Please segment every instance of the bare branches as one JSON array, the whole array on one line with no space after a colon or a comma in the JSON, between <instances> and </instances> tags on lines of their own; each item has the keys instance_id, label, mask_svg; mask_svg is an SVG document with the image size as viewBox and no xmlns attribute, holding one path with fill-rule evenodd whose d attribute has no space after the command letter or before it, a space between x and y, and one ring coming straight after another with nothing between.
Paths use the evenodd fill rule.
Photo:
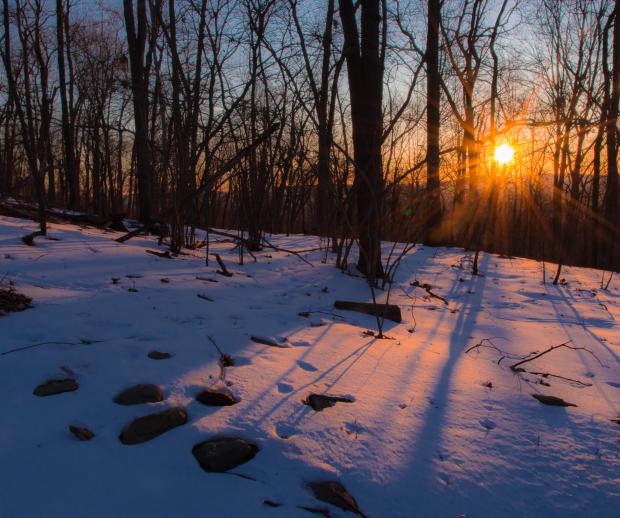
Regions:
<instances>
[{"instance_id":1,"label":"bare branches","mask_svg":"<svg viewBox=\"0 0 620 518\"><path fill-rule=\"evenodd\" d=\"M587 352L595 358L599 364L603 365L598 358L593 352L588 349L584 347L576 347L569 345L572 341L571 340L555 346L552 346L545 350L540 353L535 354L516 363L510 366L511 370L516 372L523 371L520 367L520 365L533 361L551 352L560 348L567 348L575 351L580 350Z\"/></svg>"},{"instance_id":2,"label":"bare branches","mask_svg":"<svg viewBox=\"0 0 620 518\"><path fill-rule=\"evenodd\" d=\"M410 283L410 285L416 287L420 287L424 289L430 297L435 298L441 301L445 304L448 305L448 301L443 297L434 293L432 290L432 286L426 283L421 283L417 280L414 281Z\"/></svg>"},{"instance_id":3,"label":"bare branches","mask_svg":"<svg viewBox=\"0 0 620 518\"><path fill-rule=\"evenodd\" d=\"M500 365L503 360L507 358L519 360L509 366L512 372L519 374L528 374L538 376L542 378L553 378L585 387L591 386L591 384L572 378L543 371L538 371L526 370L521 366L538 359L558 349L565 348L575 351L584 351L591 355L598 363L602 365L602 363L596 355L586 347L577 347L569 345L572 340L550 347L541 352L534 352L524 357L509 353L496 346L493 342L494 338L483 338L480 342L469 348L464 352L466 354L474 350L487 349L493 350L500 354L497 364Z\"/></svg>"},{"instance_id":4,"label":"bare branches","mask_svg":"<svg viewBox=\"0 0 620 518\"><path fill-rule=\"evenodd\" d=\"M22 347L14 348L0 353L0 356L8 355L13 353L31 349L47 345L87 345L104 342L104 340L95 340L82 339L78 342L50 341L41 342Z\"/></svg>"}]
</instances>

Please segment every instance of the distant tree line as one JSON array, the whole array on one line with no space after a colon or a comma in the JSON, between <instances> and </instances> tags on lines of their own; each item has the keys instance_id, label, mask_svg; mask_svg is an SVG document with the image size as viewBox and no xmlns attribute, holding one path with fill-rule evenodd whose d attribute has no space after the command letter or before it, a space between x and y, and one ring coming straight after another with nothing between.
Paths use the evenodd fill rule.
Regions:
<instances>
[{"instance_id":1,"label":"distant tree line","mask_svg":"<svg viewBox=\"0 0 620 518\"><path fill-rule=\"evenodd\" d=\"M259 249L267 232L310 232L325 236L343 266L354 241L360 248L358 267L372 282L384 275L380 246L382 240L421 241L557 262L556 282L564 263L619 269L618 105L620 96L620 25L617 0L123 0L122 9L73 0L2 0L0 99L0 197L21 197L37 203L41 234L45 234L48 207L88 212L106 217L128 216L164 226L172 251L195 245L197 228L223 227L240 231L248 248ZM503 164L493 159L496 146L507 143L515 149L515 161Z\"/></svg>"}]
</instances>

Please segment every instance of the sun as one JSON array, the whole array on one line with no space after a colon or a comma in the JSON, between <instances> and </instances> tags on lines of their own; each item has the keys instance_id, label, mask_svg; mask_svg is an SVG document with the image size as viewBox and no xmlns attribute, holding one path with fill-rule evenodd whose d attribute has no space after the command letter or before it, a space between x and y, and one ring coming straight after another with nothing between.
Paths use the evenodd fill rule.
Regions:
<instances>
[{"instance_id":1,"label":"sun","mask_svg":"<svg viewBox=\"0 0 620 518\"><path fill-rule=\"evenodd\" d=\"M515 152L513 147L506 143L500 145L495 148L494 155L494 159L501 165L508 164L513 160Z\"/></svg>"}]
</instances>

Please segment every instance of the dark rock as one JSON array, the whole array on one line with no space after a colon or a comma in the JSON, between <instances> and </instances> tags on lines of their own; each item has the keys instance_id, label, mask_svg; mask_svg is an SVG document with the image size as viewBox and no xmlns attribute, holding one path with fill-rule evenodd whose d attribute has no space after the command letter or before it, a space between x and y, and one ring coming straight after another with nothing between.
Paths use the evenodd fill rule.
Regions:
<instances>
[{"instance_id":1,"label":"dark rock","mask_svg":"<svg viewBox=\"0 0 620 518\"><path fill-rule=\"evenodd\" d=\"M147 354L148 358L155 360L163 360L168 359L172 357L172 354L165 352L156 351L152 351Z\"/></svg>"},{"instance_id":2,"label":"dark rock","mask_svg":"<svg viewBox=\"0 0 620 518\"><path fill-rule=\"evenodd\" d=\"M157 385L151 384L140 384L126 389L117 394L114 400L117 404L124 405L134 405L146 403L154 403L163 401L163 392Z\"/></svg>"},{"instance_id":3,"label":"dark rock","mask_svg":"<svg viewBox=\"0 0 620 518\"><path fill-rule=\"evenodd\" d=\"M60 380L50 380L38 386L34 389L33 394L41 397L53 395L77 390L79 387L77 383L74 379L62 379Z\"/></svg>"},{"instance_id":4,"label":"dark rock","mask_svg":"<svg viewBox=\"0 0 620 518\"><path fill-rule=\"evenodd\" d=\"M351 399L346 397L323 395L315 394L311 394L302 402L307 405L308 405L316 411L321 411L326 408L334 406L338 402L351 403L355 402Z\"/></svg>"},{"instance_id":5,"label":"dark rock","mask_svg":"<svg viewBox=\"0 0 620 518\"><path fill-rule=\"evenodd\" d=\"M208 472L225 472L254 458L259 449L256 445L236 436L228 436L208 440L195 445L192 449L192 453L204 470Z\"/></svg>"},{"instance_id":6,"label":"dark rock","mask_svg":"<svg viewBox=\"0 0 620 518\"><path fill-rule=\"evenodd\" d=\"M532 396L540 402L546 405L553 406L567 407L571 406L576 407L577 405L567 402L559 397L537 394L532 394Z\"/></svg>"},{"instance_id":7,"label":"dark rock","mask_svg":"<svg viewBox=\"0 0 620 518\"><path fill-rule=\"evenodd\" d=\"M160 412L150 414L136 419L124 428L119 438L122 443L128 445L132 445L142 443L150 440L174 428L182 425L187 422L187 415L184 409L177 407L173 407Z\"/></svg>"},{"instance_id":8,"label":"dark rock","mask_svg":"<svg viewBox=\"0 0 620 518\"><path fill-rule=\"evenodd\" d=\"M308 484L308 486L311 490L316 498L321 501L335 506L346 511L352 512L361 516L365 516L360 509L355 499L351 496L340 482L336 481L328 481L326 482L316 482Z\"/></svg>"},{"instance_id":9,"label":"dark rock","mask_svg":"<svg viewBox=\"0 0 620 518\"><path fill-rule=\"evenodd\" d=\"M86 428L70 425L69 430L81 441L88 441L95 437L95 434L90 430Z\"/></svg>"},{"instance_id":10,"label":"dark rock","mask_svg":"<svg viewBox=\"0 0 620 518\"><path fill-rule=\"evenodd\" d=\"M228 406L236 404L239 401L231 394L228 391L208 388L199 393L196 397L196 400L205 405L212 406Z\"/></svg>"}]
</instances>

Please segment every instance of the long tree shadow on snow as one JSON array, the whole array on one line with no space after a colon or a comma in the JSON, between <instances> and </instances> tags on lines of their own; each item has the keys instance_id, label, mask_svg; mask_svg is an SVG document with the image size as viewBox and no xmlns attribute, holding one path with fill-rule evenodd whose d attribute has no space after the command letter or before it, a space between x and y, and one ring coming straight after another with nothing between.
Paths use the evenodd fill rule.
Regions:
<instances>
[{"instance_id":1,"label":"long tree shadow on snow","mask_svg":"<svg viewBox=\"0 0 620 518\"><path fill-rule=\"evenodd\" d=\"M480 269L483 275L472 277L470 286L473 291L460 308L459 315L449 338L448 357L445 362L430 399L430 404L425 414L421 419L422 427L414 442L413 450L408 461L409 469L413 471L416 482L428 488L434 485L432 478L436 472L432 463L432 457L436 452L440 443L446 419L448 402L450 395L451 379L458 363L464 352L464 347L475 329L478 316L481 310L484 290L489 262L489 254L483 254ZM424 488L418 487L417 491L420 495L425 493Z\"/></svg>"}]
</instances>

